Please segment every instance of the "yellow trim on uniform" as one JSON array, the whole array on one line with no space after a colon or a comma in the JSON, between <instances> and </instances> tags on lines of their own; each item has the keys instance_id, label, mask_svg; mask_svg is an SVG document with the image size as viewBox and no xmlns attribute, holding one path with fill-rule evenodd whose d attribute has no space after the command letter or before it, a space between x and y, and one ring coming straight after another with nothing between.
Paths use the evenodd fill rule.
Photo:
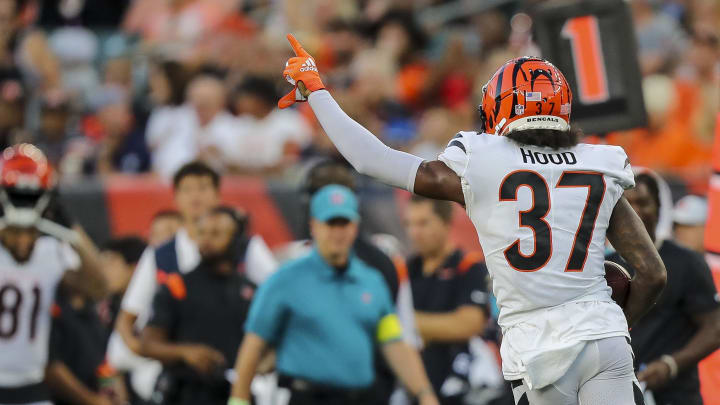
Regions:
<instances>
[{"instance_id":1,"label":"yellow trim on uniform","mask_svg":"<svg viewBox=\"0 0 720 405\"><path fill-rule=\"evenodd\" d=\"M378 322L377 331L377 340L381 343L386 343L392 341L401 339L403 332L402 327L396 314L392 313L385 316Z\"/></svg>"}]
</instances>

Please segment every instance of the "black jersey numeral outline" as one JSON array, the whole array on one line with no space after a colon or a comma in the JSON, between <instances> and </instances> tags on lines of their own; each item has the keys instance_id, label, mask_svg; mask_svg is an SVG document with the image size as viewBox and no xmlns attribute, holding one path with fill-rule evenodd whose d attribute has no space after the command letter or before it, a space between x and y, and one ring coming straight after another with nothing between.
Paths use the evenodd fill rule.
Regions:
<instances>
[{"instance_id":1,"label":"black jersey numeral outline","mask_svg":"<svg viewBox=\"0 0 720 405\"><path fill-rule=\"evenodd\" d=\"M534 248L531 254L526 255L520 249L520 238L516 240L503 251L509 265L514 269L521 272L534 272L544 267L551 258L553 249L551 228L545 217L549 214L551 206L549 188L545 179L537 172L530 170L518 170L508 174L502 181L499 190L499 201L517 201L517 194L520 187L527 187L531 190L532 206L527 210L518 212L518 226L531 229L533 233ZM583 187L587 188L587 197L574 238L571 251L565 268L565 272L581 272L586 261L596 222L604 196L606 188L603 173L588 171L564 171L561 176L555 188L566 188Z\"/></svg>"},{"instance_id":2,"label":"black jersey numeral outline","mask_svg":"<svg viewBox=\"0 0 720 405\"><path fill-rule=\"evenodd\" d=\"M24 299L21 289L15 285L10 283L6 283L0 287L0 339L12 339L19 330L20 318L20 313ZM33 301L30 315L29 340L33 341L37 333L37 323L41 306L41 290L37 285L32 288ZM14 298L11 299L5 296L12 291ZM9 321L6 320L9 315Z\"/></svg>"}]
</instances>

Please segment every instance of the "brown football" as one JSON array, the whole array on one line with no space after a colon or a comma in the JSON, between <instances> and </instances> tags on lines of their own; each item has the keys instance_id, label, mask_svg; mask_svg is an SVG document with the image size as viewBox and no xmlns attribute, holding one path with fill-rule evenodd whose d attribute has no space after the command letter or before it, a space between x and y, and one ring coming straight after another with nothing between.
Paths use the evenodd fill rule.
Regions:
<instances>
[{"instance_id":1,"label":"brown football","mask_svg":"<svg viewBox=\"0 0 720 405\"><path fill-rule=\"evenodd\" d=\"M631 277L629 273L625 268L618 264L610 261L604 261L605 272L605 276L607 283L612 289L612 298L619 306L624 308L625 305L630 292L631 284Z\"/></svg>"}]
</instances>

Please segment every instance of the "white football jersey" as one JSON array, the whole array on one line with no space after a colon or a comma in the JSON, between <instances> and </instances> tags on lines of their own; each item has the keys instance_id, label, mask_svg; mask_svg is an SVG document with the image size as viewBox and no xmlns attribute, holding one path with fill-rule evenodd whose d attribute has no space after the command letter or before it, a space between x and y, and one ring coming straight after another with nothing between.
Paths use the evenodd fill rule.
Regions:
<instances>
[{"instance_id":1,"label":"white football jersey","mask_svg":"<svg viewBox=\"0 0 720 405\"><path fill-rule=\"evenodd\" d=\"M49 337L51 326L51 308L59 282L66 270L79 268L80 259L76 252L67 244L49 236L41 236L36 242L30 258L27 262L19 264L4 247L0 244L0 354L0 387L15 387L37 383L43 381L48 355Z\"/></svg>"},{"instance_id":2,"label":"white football jersey","mask_svg":"<svg viewBox=\"0 0 720 405\"><path fill-rule=\"evenodd\" d=\"M493 289L500 310L499 321L509 345L502 352L506 377L526 377L525 368L533 359L524 356L536 349L539 353L559 347L570 347L581 341L627 334L627 325L621 309L611 301L609 288L604 277L604 259L606 232L613 209L625 189L634 186L634 178L628 159L622 148L614 146L580 144L572 148L557 150L542 147L522 146L505 137L471 132L461 132L452 140L439 158L460 176L468 214L476 229L493 282Z\"/></svg>"}]
</instances>

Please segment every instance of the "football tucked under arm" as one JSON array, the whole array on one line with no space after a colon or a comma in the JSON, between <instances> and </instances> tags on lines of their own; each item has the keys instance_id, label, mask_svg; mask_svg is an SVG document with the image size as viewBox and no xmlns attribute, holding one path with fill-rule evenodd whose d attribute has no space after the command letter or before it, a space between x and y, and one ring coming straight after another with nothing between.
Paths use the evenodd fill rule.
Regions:
<instances>
[{"instance_id":1,"label":"football tucked under arm","mask_svg":"<svg viewBox=\"0 0 720 405\"><path fill-rule=\"evenodd\" d=\"M635 273L632 283L632 288L628 294L627 301L623 309L630 327L655 304L666 284L666 272L664 264L657 251L641 220L625 198L621 197L615 207L611 216L607 234L608 239L628 265L634 269Z\"/></svg>"},{"instance_id":2,"label":"football tucked under arm","mask_svg":"<svg viewBox=\"0 0 720 405\"><path fill-rule=\"evenodd\" d=\"M612 299L622 308L624 308L630 292L631 284L631 277L628 271L619 264L609 261L604 262L606 280L612 291Z\"/></svg>"}]
</instances>

